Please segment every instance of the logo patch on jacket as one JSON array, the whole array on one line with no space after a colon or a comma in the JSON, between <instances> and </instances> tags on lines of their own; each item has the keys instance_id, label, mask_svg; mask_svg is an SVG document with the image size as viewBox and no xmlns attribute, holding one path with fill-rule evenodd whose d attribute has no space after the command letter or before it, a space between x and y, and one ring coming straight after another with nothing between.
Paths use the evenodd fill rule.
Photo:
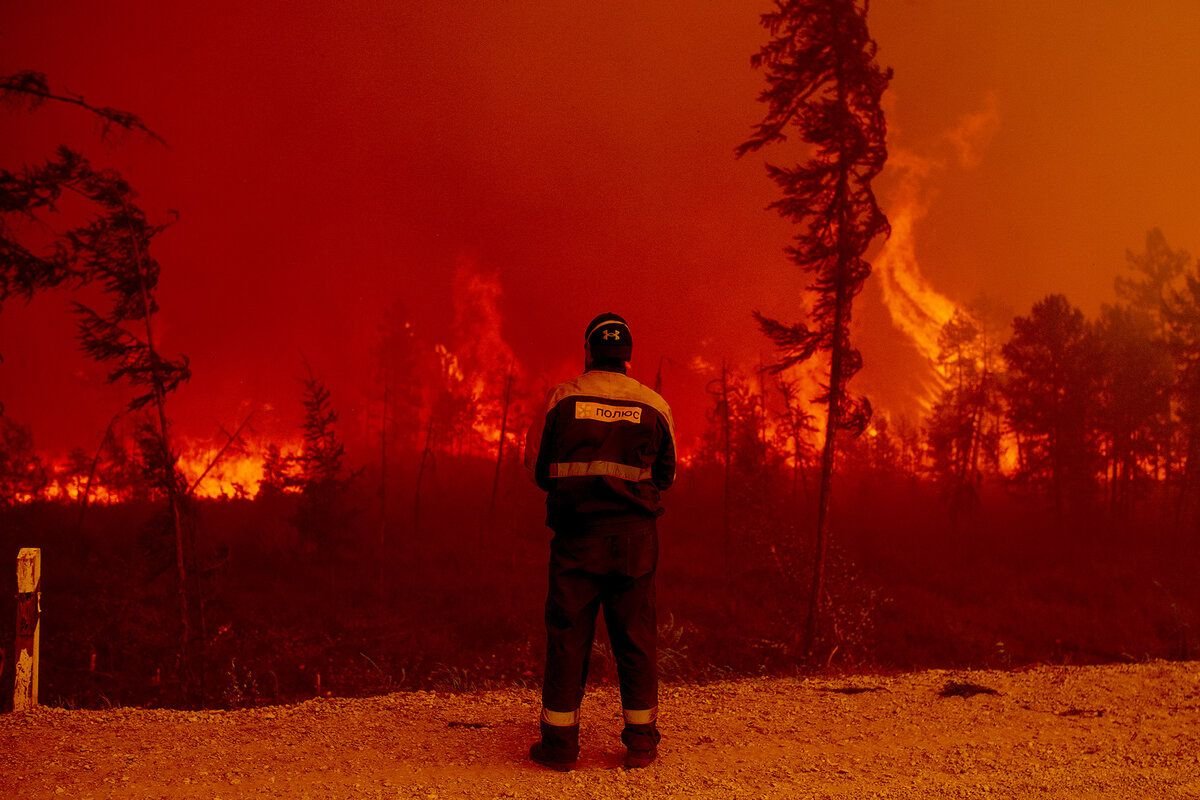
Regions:
<instances>
[{"instance_id":1,"label":"logo patch on jacket","mask_svg":"<svg viewBox=\"0 0 1200 800\"><path fill-rule=\"evenodd\" d=\"M575 406L575 419L587 419L605 422L623 422L640 423L643 408L636 406L617 406L585 401L576 401Z\"/></svg>"}]
</instances>

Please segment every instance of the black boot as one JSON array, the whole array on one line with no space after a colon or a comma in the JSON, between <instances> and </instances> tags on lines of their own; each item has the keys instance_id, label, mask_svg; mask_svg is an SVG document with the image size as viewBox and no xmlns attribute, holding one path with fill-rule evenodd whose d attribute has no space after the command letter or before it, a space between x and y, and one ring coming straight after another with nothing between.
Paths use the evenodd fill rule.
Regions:
<instances>
[{"instance_id":1,"label":"black boot","mask_svg":"<svg viewBox=\"0 0 1200 800\"><path fill-rule=\"evenodd\" d=\"M634 769L649 766L657 757L657 746L661 737L655 723L645 724L626 724L622 733L621 738L627 749L624 765L624 769Z\"/></svg>"},{"instance_id":2,"label":"black boot","mask_svg":"<svg viewBox=\"0 0 1200 800\"><path fill-rule=\"evenodd\" d=\"M533 761L555 770L563 772L570 771L574 767L578 757L579 749L578 741L579 733L579 725L567 726L550 725L540 721L541 740L530 747L529 755Z\"/></svg>"}]
</instances>

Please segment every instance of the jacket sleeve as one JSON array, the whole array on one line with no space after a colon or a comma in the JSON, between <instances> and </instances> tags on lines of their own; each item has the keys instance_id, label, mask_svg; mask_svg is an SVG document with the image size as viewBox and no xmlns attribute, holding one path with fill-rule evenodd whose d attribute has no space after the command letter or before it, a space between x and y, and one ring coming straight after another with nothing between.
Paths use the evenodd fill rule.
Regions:
<instances>
[{"instance_id":1,"label":"jacket sleeve","mask_svg":"<svg viewBox=\"0 0 1200 800\"><path fill-rule=\"evenodd\" d=\"M660 490L668 489L674 482L676 470L676 454L673 430L673 425L668 419L660 417L658 422L661 434L661 442L657 456L651 470L652 483Z\"/></svg>"},{"instance_id":2,"label":"jacket sleeve","mask_svg":"<svg viewBox=\"0 0 1200 800\"><path fill-rule=\"evenodd\" d=\"M535 464L534 477L538 486L547 492L552 488L549 476L549 466L555 459L556 423L558 415L557 405L546 414Z\"/></svg>"},{"instance_id":3,"label":"jacket sleeve","mask_svg":"<svg viewBox=\"0 0 1200 800\"><path fill-rule=\"evenodd\" d=\"M532 479L541 488L549 491L549 464L553 458L552 445L554 438L554 408L547 408L544 404L542 412L534 415L533 423L527 433L524 457L524 464ZM547 403L551 397L548 393Z\"/></svg>"}]
</instances>

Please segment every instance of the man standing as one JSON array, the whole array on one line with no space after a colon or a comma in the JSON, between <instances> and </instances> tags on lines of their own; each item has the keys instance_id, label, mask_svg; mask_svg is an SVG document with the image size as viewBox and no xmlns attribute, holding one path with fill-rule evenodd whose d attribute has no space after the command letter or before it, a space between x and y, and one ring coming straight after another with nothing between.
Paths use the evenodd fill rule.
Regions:
<instances>
[{"instance_id":1,"label":"man standing","mask_svg":"<svg viewBox=\"0 0 1200 800\"><path fill-rule=\"evenodd\" d=\"M621 738L627 748L625 768L647 767L658 755L655 578L658 548L656 521L663 511L659 494L673 483L675 471L675 439L671 411L661 396L625 374L632 354L632 334L624 318L608 312L593 319L584 333L585 373L556 387L548 396L544 416L537 417L526 446L526 462L539 486L547 492L547 525L555 532L550 546L549 589L545 612L547 648L540 723L541 739L529 749L532 760L561 771L572 769L578 756L579 711L585 687L598 610L602 607L618 671L625 726Z\"/></svg>"}]
</instances>

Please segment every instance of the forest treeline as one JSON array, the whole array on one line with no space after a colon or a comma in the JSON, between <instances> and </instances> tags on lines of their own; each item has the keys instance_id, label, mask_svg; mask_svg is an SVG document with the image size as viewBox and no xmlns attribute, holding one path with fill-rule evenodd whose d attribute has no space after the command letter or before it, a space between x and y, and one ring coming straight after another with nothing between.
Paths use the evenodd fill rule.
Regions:
<instances>
[{"instance_id":1,"label":"forest treeline","mask_svg":"<svg viewBox=\"0 0 1200 800\"><path fill-rule=\"evenodd\" d=\"M1042 494L1057 511L1098 506L1125 515L1139 502L1168 502L1182 524L1196 512L1200 494L1200 278L1195 261L1156 229L1148 231L1143 250L1127 253L1128 271L1115 282L1115 298L1090 319L1061 294L1050 294L1010 321L999 317L987 301L959 309L938 335L938 386L922 419L876 414L862 435L844 444L849 469L888 470L936 485L954 513L977 503L986 480ZM492 462L519 461L526 430L545 386L522 385L516 360L487 361L469 352L459 354L420 336L398 303L382 321L377 345L378 401L367 424L354 426L357 454L388 483L407 481L410 500L391 509L399 524L420 523L419 495L441 459L469 456ZM795 373L724 363L707 367L708 427L684 452L685 466L727 465L733 482L746 481L765 470L787 473L793 494L810 491L821 439L811 403L812 384ZM119 425L102 436L98 450L79 448L60 461L45 461L36 449L32 428L0 415L0 503L14 503L49 497L78 503L87 481L102 499L143 500L162 490L144 479L144 464ZM264 467L260 483L237 485L231 496L252 497L262 491L311 493L315 484L338 484L350 472L331 391L311 373L300 381L304 426L284 443L266 443L255 454ZM211 466L219 473L221 459L247 458L246 442L237 442ZM654 383L673 399L660 371Z\"/></svg>"},{"instance_id":2,"label":"forest treeline","mask_svg":"<svg viewBox=\"0 0 1200 800\"><path fill-rule=\"evenodd\" d=\"M931 395L927 415L918 419L877 414L862 436L845 447L850 469L888 470L936 485L952 514L979 503L983 484L989 481L1046 498L1057 512L1102 507L1115 514L1127 514L1140 502L1169 503L1178 523L1195 525L1200 495L1200 273L1187 251L1171 248L1161 230L1148 231L1143 251L1127 253L1128 271L1115 281L1116 302L1103 304L1097 317L1089 318L1062 294L1050 294L1010 321L999 316L986 298L957 311L938 333L938 389ZM799 491L805 491L817 444L815 421L803 400L803 383L764 371L725 368L710 385L715 398L698 460L733 465L733 472L747 476L758 470L792 468Z\"/></svg>"},{"instance_id":3,"label":"forest treeline","mask_svg":"<svg viewBox=\"0 0 1200 800\"><path fill-rule=\"evenodd\" d=\"M195 620L191 678L180 673L175 577L162 523L163 489L152 482L137 448L112 431L102 452L77 456L78 469L120 502L33 499L14 503L39 464L28 428L6 421L4 545L43 546L46 562L47 684L60 703L94 705L116 702L237 705L328 693L359 693L406 687L466 688L538 681L545 541L540 497L521 465L521 435L541 389L521 391L519 364L452 351L425 338L397 311L380 327L378 409L360 458L349 457L335 395L313 374L298 383L303 422L290 447L265 446L263 481L222 499L191 498ZM942 381L923 420L875 418L860 437L843 437L831 517L834 532L827 585L828 621L819 634L823 664L840 669L971 666L1195 657L1197 615L1194 471L1197 264L1153 230L1118 281L1113 302L1092 319L1054 294L1012 319L997 318L984 303L956 314L940 332ZM664 674L676 680L787 671L805 662L800 634L811 567L820 439L804 394L812 388L793 373L715 364L708 373L708 426L687 455L663 521ZM11 615L0 605L0 644ZM246 455L235 443L222 458ZM400 374L420 377L396 389Z\"/></svg>"}]
</instances>

